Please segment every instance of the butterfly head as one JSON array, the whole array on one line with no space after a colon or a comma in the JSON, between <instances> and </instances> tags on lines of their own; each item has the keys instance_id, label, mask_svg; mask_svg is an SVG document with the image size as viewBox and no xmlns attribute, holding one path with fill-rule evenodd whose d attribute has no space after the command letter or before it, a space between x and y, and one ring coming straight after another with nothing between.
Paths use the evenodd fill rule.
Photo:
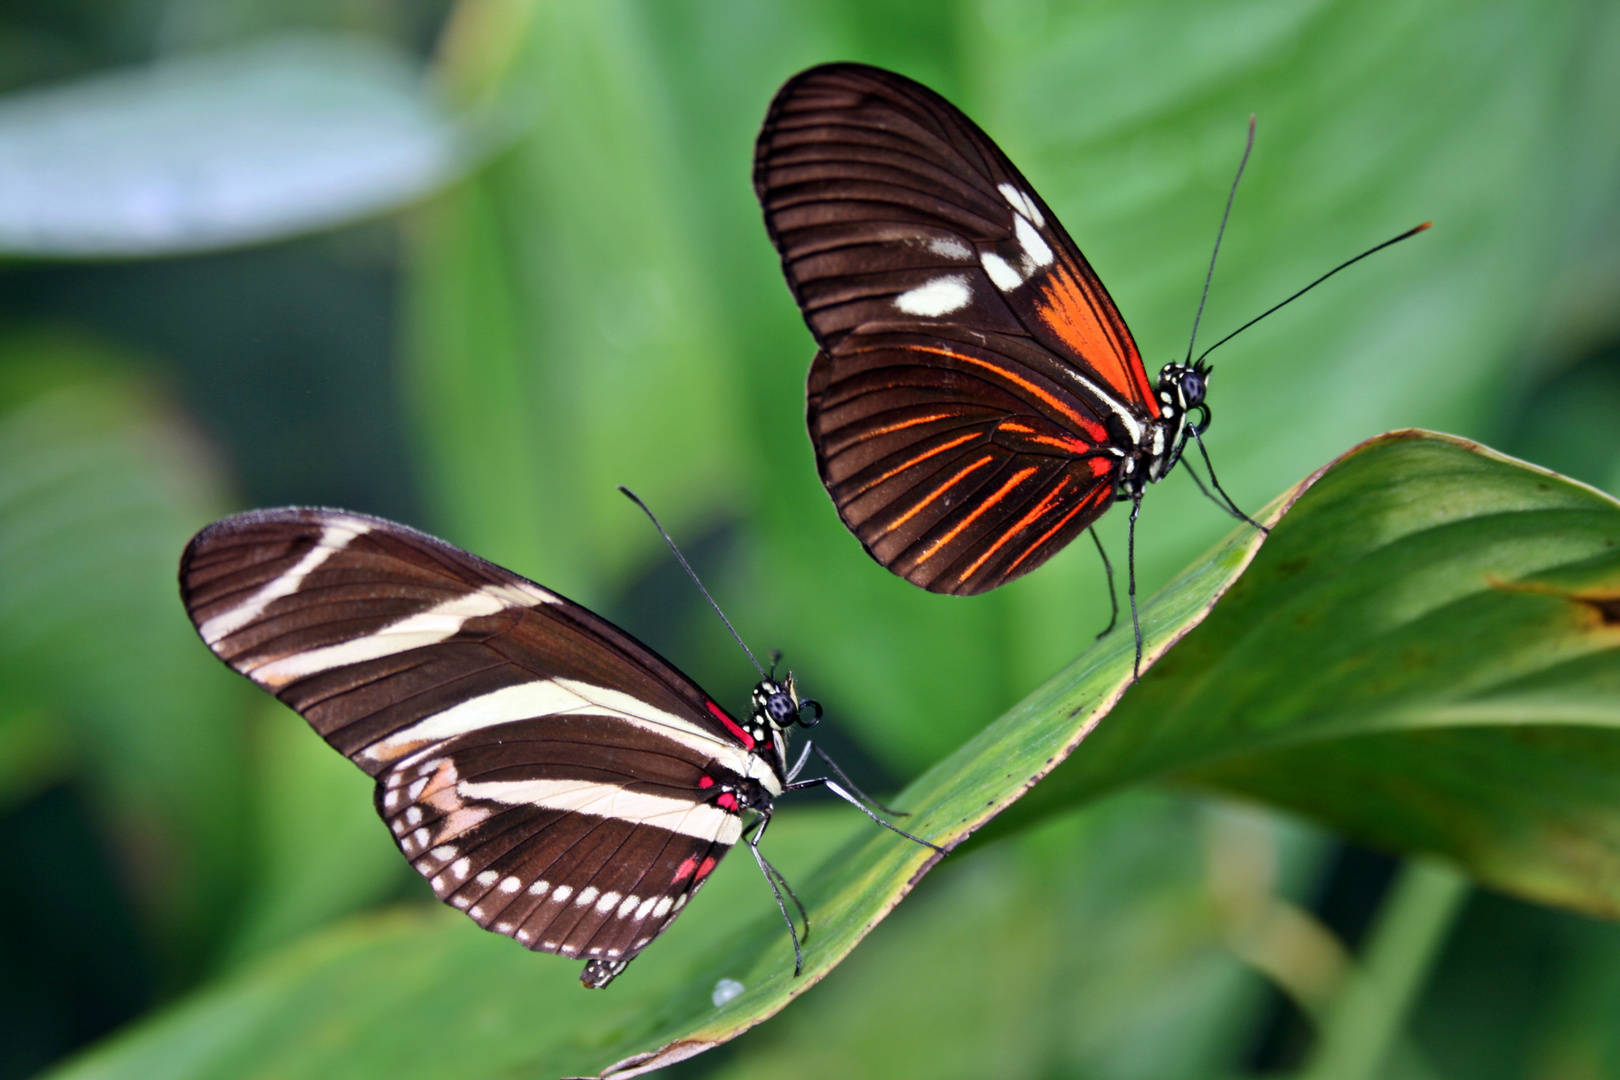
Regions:
<instances>
[{"instance_id":1,"label":"butterfly head","mask_svg":"<svg viewBox=\"0 0 1620 1080\"><path fill-rule=\"evenodd\" d=\"M1202 413L1200 432L1208 425L1208 410L1205 400L1211 368L1205 366L1201 360L1194 364L1170 363L1161 368L1157 387L1162 411L1170 418L1185 417L1189 412L1198 411Z\"/></svg>"},{"instance_id":2,"label":"butterfly head","mask_svg":"<svg viewBox=\"0 0 1620 1080\"><path fill-rule=\"evenodd\" d=\"M814 699L801 699L797 692L793 674L789 672L781 682L774 678L774 665L772 674L761 680L753 689L750 727L763 732L767 727L778 731L785 730L796 723L807 728L818 723L823 709Z\"/></svg>"}]
</instances>

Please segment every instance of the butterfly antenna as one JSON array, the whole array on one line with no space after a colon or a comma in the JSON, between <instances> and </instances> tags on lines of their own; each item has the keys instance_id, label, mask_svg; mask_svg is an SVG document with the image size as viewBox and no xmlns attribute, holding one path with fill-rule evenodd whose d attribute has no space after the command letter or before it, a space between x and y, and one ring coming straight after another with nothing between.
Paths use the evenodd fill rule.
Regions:
<instances>
[{"instance_id":1,"label":"butterfly antenna","mask_svg":"<svg viewBox=\"0 0 1620 1080\"><path fill-rule=\"evenodd\" d=\"M1256 121L1252 113L1249 119L1246 145L1230 189L1221 220L1194 322L1187 352L1187 361L1191 360L1198 329L1206 303L1221 242L1227 225L1237 189L1254 145Z\"/></svg>"},{"instance_id":2,"label":"butterfly antenna","mask_svg":"<svg viewBox=\"0 0 1620 1080\"><path fill-rule=\"evenodd\" d=\"M722 621L762 678L765 678L765 671L712 596L705 587L675 543L653 513L639 497L625 486L619 484L618 489L639 507L648 517L700 591Z\"/></svg>"},{"instance_id":3,"label":"butterfly antenna","mask_svg":"<svg viewBox=\"0 0 1620 1080\"><path fill-rule=\"evenodd\" d=\"M1433 222L1425 222L1377 245L1338 265L1295 293L1244 324L1212 345L1199 356L1199 363L1218 347L1271 314L1295 300L1344 269L1381 250L1418 234L1430 228Z\"/></svg>"}]
</instances>

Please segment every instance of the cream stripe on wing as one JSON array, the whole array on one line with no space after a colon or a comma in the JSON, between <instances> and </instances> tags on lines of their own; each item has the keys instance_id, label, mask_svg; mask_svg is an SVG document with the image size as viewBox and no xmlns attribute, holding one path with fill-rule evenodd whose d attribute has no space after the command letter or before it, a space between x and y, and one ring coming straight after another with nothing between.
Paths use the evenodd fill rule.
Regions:
<instances>
[{"instance_id":1,"label":"cream stripe on wing","mask_svg":"<svg viewBox=\"0 0 1620 1080\"><path fill-rule=\"evenodd\" d=\"M619 785L570 779L540 779L519 781L460 782L456 791L462 798L494 801L512 805L530 805L545 809L581 813L656 827L701 839L710 839L729 845L736 843L741 831L741 817L708 804L625 790Z\"/></svg>"},{"instance_id":2,"label":"cream stripe on wing","mask_svg":"<svg viewBox=\"0 0 1620 1080\"><path fill-rule=\"evenodd\" d=\"M758 779L774 795L780 793L780 782L762 755L750 753L683 718L656 708L629 694L571 679L547 679L513 685L453 705L364 748L359 755L374 762L390 763L449 738L506 723L570 714L608 715L697 751L741 774Z\"/></svg>"},{"instance_id":3,"label":"cream stripe on wing","mask_svg":"<svg viewBox=\"0 0 1620 1080\"><path fill-rule=\"evenodd\" d=\"M556 597L531 588L524 590L492 585L447 601L432 608L383 627L374 633L343 642L267 661L243 672L273 691L296 679L344 666L393 655L444 641L455 635L469 619L495 614L511 606L531 607Z\"/></svg>"},{"instance_id":4,"label":"cream stripe on wing","mask_svg":"<svg viewBox=\"0 0 1620 1080\"><path fill-rule=\"evenodd\" d=\"M355 539L371 530L370 523L355 518L341 517L332 519L326 525L315 545L298 563L265 585L238 606L204 621L198 628L201 638L212 647L225 637L258 618L271 603L296 591L306 576Z\"/></svg>"}]
</instances>

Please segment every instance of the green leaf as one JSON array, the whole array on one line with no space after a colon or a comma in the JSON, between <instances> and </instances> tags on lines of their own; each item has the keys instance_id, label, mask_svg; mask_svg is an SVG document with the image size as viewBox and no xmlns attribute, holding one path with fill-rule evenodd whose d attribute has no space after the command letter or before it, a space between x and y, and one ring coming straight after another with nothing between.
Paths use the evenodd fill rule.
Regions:
<instances>
[{"instance_id":1,"label":"green leaf","mask_svg":"<svg viewBox=\"0 0 1620 1080\"><path fill-rule=\"evenodd\" d=\"M204 251L286 237L369 217L413 201L451 179L464 168L460 133L404 55L354 38L310 34L206 55L167 59L146 69L99 75L66 85L18 93L0 101L0 252L47 257L149 256Z\"/></svg>"},{"instance_id":2,"label":"green leaf","mask_svg":"<svg viewBox=\"0 0 1620 1080\"><path fill-rule=\"evenodd\" d=\"M999 827L1008 828L1130 782L1171 774L1303 811L1370 843L1393 850L1434 853L1456 860L1481 880L1527 897L1612 917L1620 915L1620 525L1620 506L1600 492L1456 439L1397 432L1365 444L1325 474L1206 624L1147 677L1086 746Z\"/></svg>"},{"instance_id":3,"label":"green leaf","mask_svg":"<svg viewBox=\"0 0 1620 1080\"><path fill-rule=\"evenodd\" d=\"M1265 981L1239 959L1247 950L1308 956L1298 934L1281 950L1279 926L1295 927L1306 917L1290 906L1290 921L1274 917L1285 896L1310 893L1325 838L1279 816L1158 791L1133 791L1086 807L969 858L949 858L859 949L791 1009L727 1047L732 1055L712 1073L716 1080L928 1077L1021 1080L1071 1076L1097 1080L1204 1080L1227 1075L1271 1005Z\"/></svg>"},{"instance_id":4,"label":"green leaf","mask_svg":"<svg viewBox=\"0 0 1620 1080\"><path fill-rule=\"evenodd\" d=\"M1376 737L1387 741L1406 801L1386 797L1351 756L1342 784L1322 752L1306 782L1279 786L1321 793L1313 809L1342 824L1365 806L1395 847L1425 850L1444 821L1488 851L1506 849L1541 878L1561 868L1566 889L1598 897L1619 861L1609 849L1619 771L1591 752L1562 759L1563 774L1498 743L1499 735L1579 714L1589 743L1604 733L1604 672L1620 653L1620 628L1604 624L1620 570L1620 505L1593 490L1450 437L1405 431L1370 441L1278 497L1261 520L1278 523L1269 537L1243 526L1142 607L1149 664L1185 634L1188 639L1132 688L1133 639L1125 627L1090 648L1057 677L925 774L900 796L909 830L951 848L1017 800L1092 733L1087 745L1007 820L1026 822L1135 780ZM833 969L939 858L848 813L829 833L852 837L809 875L782 859L815 924L799 978L782 927L756 879L750 903L711 893L607 994L593 995L588 1012L562 991L565 972L456 921L396 921L326 940L167 1021L176 1049L212 1031L213 1049L182 1076L315 1075L360 1060L391 1076L430 1075L453 1056L461 1076L499 1075L518 1059L537 1070L632 1069L678 1059L727 1040L775 1013ZM166 1037L151 1031L83 1076L139 1075ZM1427 744L1437 733L1463 737L1488 723L1472 755L1460 764ZM1519 837L1561 829L1562 847L1536 862ZM721 978L741 982L744 992L717 1009L709 995ZM745 859L731 859L728 882L753 874ZM447 1036L476 1029L475 1017L501 1038ZM1475 872L1500 875L1496 861L1472 859ZM242 1010L237 1034L217 1011ZM447 1019L445 986L454 985L456 1016ZM1239 779L1275 779L1255 763ZM1367 797L1328 797L1359 784ZM258 1021L242 1002L262 995ZM731 914L759 911L739 927ZM1585 861L1558 861L1577 849Z\"/></svg>"},{"instance_id":5,"label":"green leaf","mask_svg":"<svg viewBox=\"0 0 1620 1080\"><path fill-rule=\"evenodd\" d=\"M884 917L939 858L928 849L871 826L851 813L844 820L856 837L812 875L793 874L815 925L798 978L783 930L755 883L756 900L750 907L710 895L694 909L712 912L705 921L688 914L677 926L688 942L700 929L707 932L700 948L678 948L661 939L656 966L644 961L609 994L592 995L591 1023L581 1035L580 1005L564 994L561 1005L531 1001L493 974L448 976L442 968L497 962L517 980L540 967L508 944L459 926L440 925L419 944L379 944L374 936L408 935L407 923L342 937L240 986L220 1000L206 999L194 1006L195 1019L169 1021L176 1047L196 1039L199 1024L217 1032L231 1025L213 1011L245 1009L242 997L268 994L279 1005L259 1009L264 1020L218 1046L208 1062L185 1075L253 1075L249 1062L264 1062L266 1037L286 1023L338 1028L356 1060L385 1060L361 1048L377 1015L386 1015L391 1040L400 1040L400 1014L419 1012L421 1019L406 1028L443 1042L444 1031L463 1029L444 1018L443 985L456 985L458 1008L502 1017L527 1016L515 1045L540 1056L548 1068L579 1070L654 1054L653 1060L673 1060L721 1042L771 1015L826 974ZM1068 753L1129 685L1134 651L1129 634L1116 633L1087 652L1067 673L935 767L906 793L907 827L943 846L953 846L1018 797ZM1180 583L1143 608L1149 662L1200 619L1253 555L1262 534L1241 531L1189 570ZM483 1049L459 1045L458 1071L473 1076L480 1060L491 1072L513 1047L490 1045ZM136 1075L146 1065L145 1049L105 1059L112 1064L86 1075ZM710 993L722 977L742 982L745 992L717 1010ZM318 1075L323 1069L278 1057L266 1075ZM405 1054L403 1045L387 1056L403 1054L429 1074L436 1053ZM766 913L739 926L717 913L751 909ZM559 987L559 964L550 964L543 986ZM149 1033L129 1045L148 1048L160 1036ZM752 871L744 859L731 859L729 872ZM334 985L346 988L335 1002L323 998ZM1278 504L1288 506L1298 492L1290 492Z\"/></svg>"}]
</instances>

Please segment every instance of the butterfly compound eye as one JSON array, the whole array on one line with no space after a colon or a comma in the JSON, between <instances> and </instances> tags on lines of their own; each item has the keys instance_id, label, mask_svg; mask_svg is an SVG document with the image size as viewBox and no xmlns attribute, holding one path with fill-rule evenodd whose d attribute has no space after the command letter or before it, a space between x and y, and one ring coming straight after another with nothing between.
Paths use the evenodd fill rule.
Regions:
<instances>
[{"instance_id":1,"label":"butterfly compound eye","mask_svg":"<svg viewBox=\"0 0 1620 1080\"><path fill-rule=\"evenodd\" d=\"M1179 385L1180 392L1186 408L1191 408L1202 404L1206 391L1206 380L1204 375L1196 371L1187 371L1180 376Z\"/></svg>"},{"instance_id":2,"label":"butterfly compound eye","mask_svg":"<svg viewBox=\"0 0 1620 1080\"><path fill-rule=\"evenodd\" d=\"M795 704L788 694L779 692L769 696L765 704L765 710L772 722L781 725L785 724L797 711Z\"/></svg>"}]
</instances>

